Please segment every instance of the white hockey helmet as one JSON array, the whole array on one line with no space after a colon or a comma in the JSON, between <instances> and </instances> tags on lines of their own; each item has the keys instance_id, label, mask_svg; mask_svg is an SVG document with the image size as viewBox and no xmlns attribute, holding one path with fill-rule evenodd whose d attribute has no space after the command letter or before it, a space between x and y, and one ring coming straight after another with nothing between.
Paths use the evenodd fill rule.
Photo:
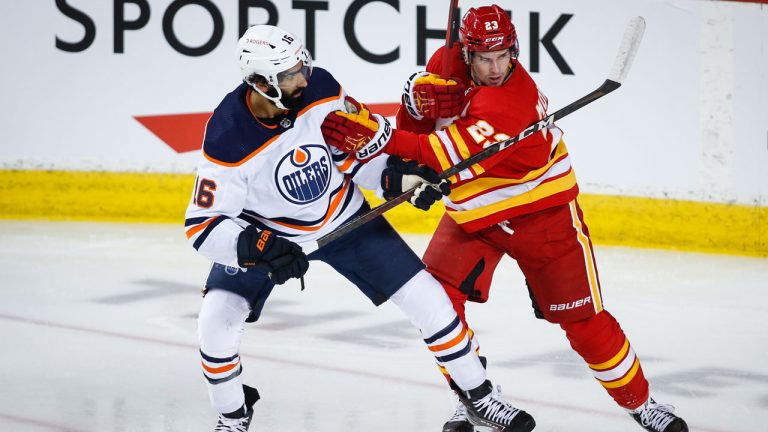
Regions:
<instances>
[{"instance_id":1,"label":"white hockey helmet","mask_svg":"<svg viewBox=\"0 0 768 432\"><path fill-rule=\"evenodd\" d=\"M237 45L237 53L242 79L261 95L270 100L279 108L286 109L281 100L282 92L279 86L281 78L280 73L292 68L299 62L303 64L301 72L308 81L312 68L312 60L310 55L299 38L292 34L275 26L267 25L256 25L249 28L240 39ZM271 87L276 89L268 94L258 89L253 80L255 74L262 76Z\"/></svg>"}]
</instances>

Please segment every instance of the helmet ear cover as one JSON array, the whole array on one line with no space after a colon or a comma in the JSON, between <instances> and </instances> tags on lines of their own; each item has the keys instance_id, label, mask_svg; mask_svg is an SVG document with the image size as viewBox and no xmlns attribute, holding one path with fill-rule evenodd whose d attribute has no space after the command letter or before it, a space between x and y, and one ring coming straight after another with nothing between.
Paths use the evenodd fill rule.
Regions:
<instances>
[{"instance_id":1,"label":"helmet ear cover","mask_svg":"<svg viewBox=\"0 0 768 432\"><path fill-rule=\"evenodd\" d=\"M257 73L254 73L244 79L244 82L250 86L255 90L261 92L258 88L259 85L263 85L267 87L266 95L273 98L280 98L281 94L280 90L276 86L272 86L265 77Z\"/></svg>"}]
</instances>

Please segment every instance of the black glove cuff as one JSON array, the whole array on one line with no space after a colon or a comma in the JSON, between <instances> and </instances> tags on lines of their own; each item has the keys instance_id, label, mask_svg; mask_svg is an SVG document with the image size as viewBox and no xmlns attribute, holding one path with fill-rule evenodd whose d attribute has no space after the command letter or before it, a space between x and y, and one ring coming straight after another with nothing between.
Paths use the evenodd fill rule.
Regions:
<instances>
[{"instance_id":1,"label":"black glove cuff","mask_svg":"<svg viewBox=\"0 0 768 432\"><path fill-rule=\"evenodd\" d=\"M404 175L415 175L423 179L429 183L437 184L442 181L438 173L426 165L422 165L413 160L405 161L396 156L390 156L387 160L387 167L382 171L381 184L384 198L388 200L396 197L404 192L402 185L402 179ZM443 190L443 195L447 195L450 190L450 182L446 191L441 184L441 190Z\"/></svg>"},{"instance_id":2,"label":"black glove cuff","mask_svg":"<svg viewBox=\"0 0 768 432\"><path fill-rule=\"evenodd\" d=\"M262 255L271 249L274 238L273 232L267 230L259 231L256 227L249 225L239 234L237 244L237 251L238 265L243 268L254 267L258 265Z\"/></svg>"}]
</instances>

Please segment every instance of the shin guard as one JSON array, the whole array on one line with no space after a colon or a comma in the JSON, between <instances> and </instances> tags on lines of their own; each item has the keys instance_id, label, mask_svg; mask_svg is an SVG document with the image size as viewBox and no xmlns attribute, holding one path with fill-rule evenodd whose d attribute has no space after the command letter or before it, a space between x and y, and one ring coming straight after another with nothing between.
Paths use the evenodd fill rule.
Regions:
<instances>
[{"instance_id":1,"label":"shin guard","mask_svg":"<svg viewBox=\"0 0 768 432\"><path fill-rule=\"evenodd\" d=\"M466 390L480 386L486 379L485 370L476 352L473 348L468 329L456 313L451 302L440 284L426 271L422 270L395 293L390 299L400 308L414 325L420 330L429 349L435 357L439 366L446 370L459 387Z\"/></svg>"},{"instance_id":2,"label":"shin guard","mask_svg":"<svg viewBox=\"0 0 768 432\"><path fill-rule=\"evenodd\" d=\"M239 348L245 320L248 316L250 309L247 301L242 297L236 294L221 290L210 290L204 298L198 320L198 333L203 374L206 379L211 405L220 413L231 413L243 407L245 400L242 384L239 377L242 371L239 353Z\"/></svg>"}]
</instances>

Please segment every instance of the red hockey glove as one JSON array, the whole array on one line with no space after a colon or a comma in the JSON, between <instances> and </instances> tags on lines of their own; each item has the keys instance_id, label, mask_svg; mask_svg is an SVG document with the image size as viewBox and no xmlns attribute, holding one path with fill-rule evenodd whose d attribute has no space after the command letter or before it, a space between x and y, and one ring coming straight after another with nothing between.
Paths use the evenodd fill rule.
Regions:
<instances>
[{"instance_id":1,"label":"red hockey glove","mask_svg":"<svg viewBox=\"0 0 768 432\"><path fill-rule=\"evenodd\" d=\"M392 135L392 128L389 122L383 117L377 114L373 114L363 105L359 104L359 111L355 113L347 113L343 111L336 111L329 114L321 125L321 130L326 143L346 153L354 154L359 161L365 162L380 153L388 142Z\"/></svg>"},{"instance_id":2,"label":"red hockey glove","mask_svg":"<svg viewBox=\"0 0 768 432\"><path fill-rule=\"evenodd\" d=\"M366 106L350 96L345 96L344 105L344 110L350 114L354 114L358 113L364 109L368 110Z\"/></svg>"},{"instance_id":3,"label":"red hockey glove","mask_svg":"<svg viewBox=\"0 0 768 432\"><path fill-rule=\"evenodd\" d=\"M437 75L426 72L417 72L412 75L405 84L402 97L402 102L411 116L416 120L444 118L449 118L459 115L463 108L465 89L463 85L453 80L446 80Z\"/></svg>"}]
</instances>

